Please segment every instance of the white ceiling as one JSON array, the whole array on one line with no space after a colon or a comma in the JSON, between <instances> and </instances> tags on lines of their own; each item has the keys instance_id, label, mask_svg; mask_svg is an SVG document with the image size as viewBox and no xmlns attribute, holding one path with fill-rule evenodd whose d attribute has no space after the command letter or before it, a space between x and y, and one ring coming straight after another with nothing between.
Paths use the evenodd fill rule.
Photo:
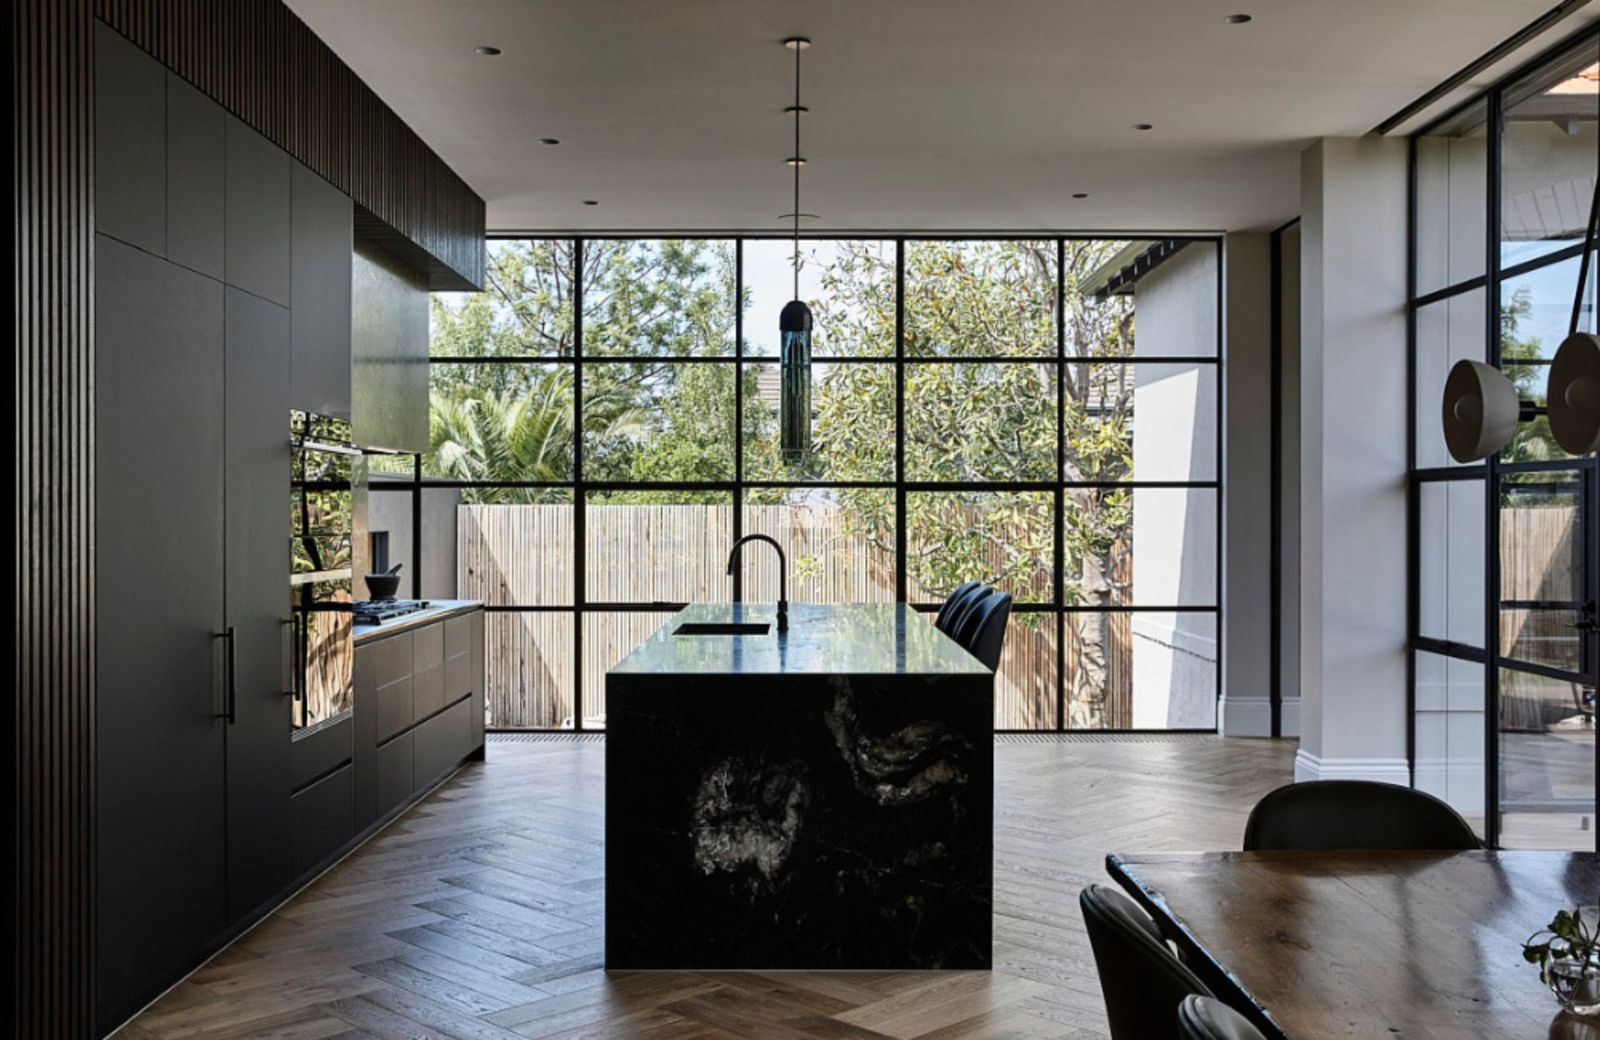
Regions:
<instances>
[{"instance_id":1,"label":"white ceiling","mask_svg":"<svg viewBox=\"0 0 1600 1040\"><path fill-rule=\"evenodd\" d=\"M289 0L289 5L484 198L492 230L777 230L790 205L791 122L781 111L793 98L793 56L779 41L798 32L816 41L804 57L804 209L822 216L808 228L850 230L1216 230L1272 227L1298 210L1298 151L1314 136L1361 134L1549 8L1553 0ZM1561 34L1597 17L1592 6L1561 25ZM1236 11L1255 16L1246 26L1225 24ZM498 58L474 54L479 44L502 48Z\"/></svg>"}]
</instances>

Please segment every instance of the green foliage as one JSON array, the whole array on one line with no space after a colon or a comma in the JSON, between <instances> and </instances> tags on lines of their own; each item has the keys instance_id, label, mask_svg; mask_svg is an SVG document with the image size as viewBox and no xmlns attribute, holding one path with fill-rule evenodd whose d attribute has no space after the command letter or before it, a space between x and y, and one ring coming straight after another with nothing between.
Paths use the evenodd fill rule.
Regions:
<instances>
[{"instance_id":1,"label":"green foliage","mask_svg":"<svg viewBox=\"0 0 1600 1040\"><path fill-rule=\"evenodd\" d=\"M1132 354L1133 308L1129 299L1088 300L1077 289L1120 245L1113 242L1068 242L1060 271L1054 241L932 241L907 244L905 282L905 454L908 480L945 482L1115 480L1131 475L1131 378L1124 366L1105 363ZM732 366L669 362L665 359L733 354L735 261L731 242L689 240L586 242L582 314L585 356L617 359L584 366L583 469L587 482L727 481L733 478L734 391ZM572 479L574 424L570 366L435 365L433 439L427 472L464 480L564 481ZM1050 598L1055 533L1051 494L950 491L907 495L908 567L917 597L936 598L967 578L983 577L1030 599ZM815 366L813 454L795 468L777 454L775 366L747 366L744 377L746 480L888 481L894 479L896 391L893 365L824 363ZM485 294L434 298L434 354L461 357L523 355L571 356L574 338L572 244L563 242L494 242ZM817 350L860 356L893 356L896 315L894 253L873 242L839 242L821 273ZM1067 603L1112 603L1123 576L1133 500L1128 490L1066 492L1063 522ZM845 488L833 493L853 523L887 551L894 547L893 496L877 489ZM725 492L606 492L609 502L727 502ZM482 491L479 501L547 501L549 491ZM1070 362L1055 363L1057 278L1066 288L1061 335ZM1055 439L1058 397L1066 424L1062 444ZM915 362L915 358L963 358L982 363ZM981 362L996 355L1037 361Z\"/></svg>"},{"instance_id":2,"label":"green foliage","mask_svg":"<svg viewBox=\"0 0 1600 1040\"><path fill-rule=\"evenodd\" d=\"M1582 907L1570 910L1560 909L1546 928L1536 933L1523 943L1523 955L1526 962L1540 966L1540 980L1548 985L1551 981L1549 970L1553 961L1572 960L1583 966L1600 969L1600 921L1593 926L1587 923ZM1592 907L1589 916L1592 921L1596 915Z\"/></svg>"}]
</instances>

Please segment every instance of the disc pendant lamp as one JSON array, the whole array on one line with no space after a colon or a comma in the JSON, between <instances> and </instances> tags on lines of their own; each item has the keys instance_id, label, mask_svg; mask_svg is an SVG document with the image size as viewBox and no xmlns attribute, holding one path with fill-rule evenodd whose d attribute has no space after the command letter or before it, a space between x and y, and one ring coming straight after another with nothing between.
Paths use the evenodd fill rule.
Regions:
<instances>
[{"instance_id":1,"label":"disc pendant lamp","mask_svg":"<svg viewBox=\"0 0 1600 1040\"><path fill-rule=\"evenodd\" d=\"M799 245L800 195L800 177L805 161L800 148L800 120L807 110L800 102L800 54L811 46L808 38L796 36L784 39L784 45L795 53L795 102L787 110L794 118L794 149L787 161L793 172L793 206L792 210L794 298L783 307L779 317L780 339L780 448L785 465L797 465L807 460L811 450L811 359L814 322L811 310L800 297L799 279L801 262Z\"/></svg>"},{"instance_id":2,"label":"disc pendant lamp","mask_svg":"<svg viewBox=\"0 0 1600 1040\"><path fill-rule=\"evenodd\" d=\"M1512 381L1497 368L1471 360L1458 361L1447 376L1442 403L1442 423L1447 449L1458 463L1481 461L1500 452L1511 440L1519 424L1546 415L1552 439L1567 453L1580 456L1600 449L1600 337L1579 330L1584 295L1589 279L1589 264L1600 235L1600 185L1596 187L1587 228L1567 336L1552 359L1548 373L1546 405L1520 400Z\"/></svg>"}]
</instances>

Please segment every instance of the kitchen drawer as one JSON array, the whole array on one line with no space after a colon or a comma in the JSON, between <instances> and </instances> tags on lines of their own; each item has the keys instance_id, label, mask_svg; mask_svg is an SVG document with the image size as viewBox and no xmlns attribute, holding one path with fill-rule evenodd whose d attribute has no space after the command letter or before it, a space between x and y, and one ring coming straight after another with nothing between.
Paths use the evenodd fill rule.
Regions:
<instances>
[{"instance_id":1,"label":"kitchen drawer","mask_svg":"<svg viewBox=\"0 0 1600 1040\"><path fill-rule=\"evenodd\" d=\"M377 816L381 817L408 799L414 793L414 733L408 732L377 748L375 756L376 768L376 796Z\"/></svg>"},{"instance_id":2,"label":"kitchen drawer","mask_svg":"<svg viewBox=\"0 0 1600 1040\"><path fill-rule=\"evenodd\" d=\"M293 824L292 851L292 871L298 876L316 867L350 840L354 834L354 810L353 767L346 766L295 795L292 801Z\"/></svg>"},{"instance_id":3,"label":"kitchen drawer","mask_svg":"<svg viewBox=\"0 0 1600 1040\"><path fill-rule=\"evenodd\" d=\"M370 654L375 674L376 685L380 687L393 683L412 674L414 667L413 633L407 632L373 640L359 647L358 654Z\"/></svg>"},{"instance_id":4,"label":"kitchen drawer","mask_svg":"<svg viewBox=\"0 0 1600 1040\"><path fill-rule=\"evenodd\" d=\"M351 717L347 716L336 722L295 736L291 742L289 790L295 791L338 766L350 762L352 757L354 724Z\"/></svg>"},{"instance_id":5,"label":"kitchen drawer","mask_svg":"<svg viewBox=\"0 0 1600 1040\"><path fill-rule=\"evenodd\" d=\"M435 713L450 701L446 694L444 678L444 623L433 623L414 632L415 645L414 698L414 719L419 721Z\"/></svg>"},{"instance_id":6,"label":"kitchen drawer","mask_svg":"<svg viewBox=\"0 0 1600 1040\"><path fill-rule=\"evenodd\" d=\"M415 728L415 784L419 789L433 783L462 760L471 749L471 735L470 716L472 701L468 699L459 702Z\"/></svg>"},{"instance_id":7,"label":"kitchen drawer","mask_svg":"<svg viewBox=\"0 0 1600 1040\"><path fill-rule=\"evenodd\" d=\"M447 619L443 625L445 635L444 642L445 655L444 680L445 701L451 702L476 690L475 675L475 659L481 659L481 648L475 655L473 641L474 613Z\"/></svg>"},{"instance_id":8,"label":"kitchen drawer","mask_svg":"<svg viewBox=\"0 0 1600 1040\"><path fill-rule=\"evenodd\" d=\"M378 688L375 692L375 740L380 743L411 726L415 722L413 683L414 676L407 675L399 680Z\"/></svg>"}]
</instances>

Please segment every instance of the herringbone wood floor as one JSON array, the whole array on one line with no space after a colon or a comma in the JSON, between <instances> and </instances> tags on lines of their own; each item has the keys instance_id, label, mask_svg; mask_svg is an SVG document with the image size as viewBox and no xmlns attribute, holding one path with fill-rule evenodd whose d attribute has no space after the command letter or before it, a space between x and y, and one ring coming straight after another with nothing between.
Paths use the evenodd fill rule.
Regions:
<instances>
[{"instance_id":1,"label":"herringbone wood floor","mask_svg":"<svg viewBox=\"0 0 1600 1040\"><path fill-rule=\"evenodd\" d=\"M603 746L599 741L564 743L491 742L487 763L472 765L157 1003L118 1035L130 1040L154 1037L318 1038L323 1037L634 1037L658 1040L853 1038L1104 1037L1105 1027L1094 968L1075 900L1082 885L1106 879L1101 861L1107 851L1237 848L1247 810L1262 793L1290 779L1293 743L1188 738L1168 740L1008 743L997 747L995 970L991 973L608 973L601 969Z\"/></svg>"}]
</instances>

